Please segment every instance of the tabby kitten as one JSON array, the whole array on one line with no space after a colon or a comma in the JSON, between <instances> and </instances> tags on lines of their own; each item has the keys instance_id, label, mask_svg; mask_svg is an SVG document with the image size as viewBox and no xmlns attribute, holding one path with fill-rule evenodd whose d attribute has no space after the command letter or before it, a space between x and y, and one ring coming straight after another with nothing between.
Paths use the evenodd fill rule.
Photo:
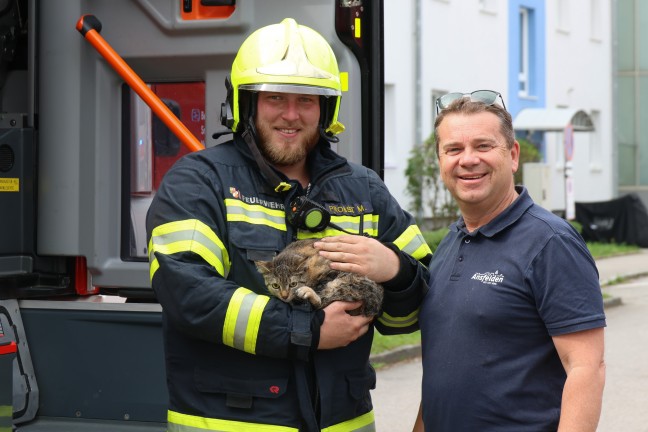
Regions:
<instances>
[{"instance_id":1,"label":"tabby kitten","mask_svg":"<svg viewBox=\"0 0 648 432\"><path fill-rule=\"evenodd\" d=\"M281 300L288 303L300 303L304 301L310 302L314 308L323 308L334 301L363 301L363 305L351 314L356 315L377 316L381 311L383 296L383 287L364 276L348 272L333 270L329 267L330 261L318 254L318 250L313 247L314 239L308 239L292 242L271 261L259 261L255 262L258 269L263 276L269 292Z\"/></svg>"}]
</instances>

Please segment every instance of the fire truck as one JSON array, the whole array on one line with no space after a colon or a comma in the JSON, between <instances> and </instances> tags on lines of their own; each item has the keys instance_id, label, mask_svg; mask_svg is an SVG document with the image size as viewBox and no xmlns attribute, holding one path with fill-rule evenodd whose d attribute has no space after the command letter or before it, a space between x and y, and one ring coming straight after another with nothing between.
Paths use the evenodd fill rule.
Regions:
<instances>
[{"instance_id":1,"label":"fire truck","mask_svg":"<svg viewBox=\"0 0 648 432\"><path fill-rule=\"evenodd\" d=\"M221 123L221 106L226 97L225 80L241 42L255 29L289 17L320 32L332 45L344 78L340 119L347 127L335 149L349 160L363 164L383 174L383 2L377 0L0 0L0 431L43 432L110 431L161 431L165 429L167 398L161 328L161 309L150 286L144 216L167 168L186 153L218 144L232 137ZM111 59L88 39L89 32L113 50ZM189 131L198 148L177 132L177 125Z\"/></svg>"}]
</instances>

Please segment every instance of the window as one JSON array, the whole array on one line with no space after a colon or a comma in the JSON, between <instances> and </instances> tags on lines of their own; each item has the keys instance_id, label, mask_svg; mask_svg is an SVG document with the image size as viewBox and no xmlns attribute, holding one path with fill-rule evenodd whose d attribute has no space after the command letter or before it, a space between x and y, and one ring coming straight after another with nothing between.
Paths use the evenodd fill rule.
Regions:
<instances>
[{"instance_id":1,"label":"window","mask_svg":"<svg viewBox=\"0 0 648 432\"><path fill-rule=\"evenodd\" d=\"M589 150L590 159L589 161L590 165L590 169L595 170L600 170L602 166L602 160L601 137L600 128L601 130L600 121L600 111L593 111L589 114L594 126L594 131L590 133L590 137Z\"/></svg>"},{"instance_id":2,"label":"window","mask_svg":"<svg viewBox=\"0 0 648 432\"><path fill-rule=\"evenodd\" d=\"M397 148L398 138L395 126L396 121L392 122L388 121L384 123L384 134L385 140L383 161L385 170L389 170L398 168L397 157ZM396 93L395 85L390 83L391 84L385 84L384 95L384 118L397 119L396 108Z\"/></svg>"},{"instance_id":3,"label":"window","mask_svg":"<svg viewBox=\"0 0 648 432\"><path fill-rule=\"evenodd\" d=\"M595 41L602 41L602 35L601 28L602 24L601 9L601 4L600 0L590 0L590 38Z\"/></svg>"},{"instance_id":4,"label":"window","mask_svg":"<svg viewBox=\"0 0 648 432\"><path fill-rule=\"evenodd\" d=\"M436 103L437 99L444 95L448 93L448 91L438 90L433 89L432 91L431 98L431 104L432 102L431 109L431 125L433 129L434 127L434 123L436 119Z\"/></svg>"},{"instance_id":5,"label":"window","mask_svg":"<svg viewBox=\"0 0 648 432\"><path fill-rule=\"evenodd\" d=\"M569 0L557 0L557 7L556 11L557 15L557 30L565 33L569 33L570 29L570 4Z\"/></svg>"},{"instance_id":6,"label":"window","mask_svg":"<svg viewBox=\"0 0 648 432\"><path fill-rule=\"evenodd\" d=\"M163 176L178 159L190 151L166 126L137 95L124 84L122 92L122 112L124 117L122 124L123 153L122 176L125 181L122 197L122 259L147 261L148 253L145 226L146 213ZM187 83L152 83L148 86L200 141L205 142L205 82L189 82Z\"/></svg>"},{"instance_id":7,"label":"window","mask_svg":"<svg viewBox=\"0 0 648 432\"><path fill-rule=\"evenodd\" d=\"M519 25L520 29L519 36L519 54L518 77L519 86L518 89L518 93L520 97L525 97L529 95L529 80L530 36L530 24L531 14L528 8L520 8L519 15Z\"/></svg>"},{"instance_id":8,"label":"window","mask_svg":"<svg viewBox=\"0 0 648 432\"><path fill-rule=\"evenodd\" d=\"M491 14L496 14L497 12L497 1L499 0L479 0L480 8L481 12Z\"/></svg>"}]
</instances>

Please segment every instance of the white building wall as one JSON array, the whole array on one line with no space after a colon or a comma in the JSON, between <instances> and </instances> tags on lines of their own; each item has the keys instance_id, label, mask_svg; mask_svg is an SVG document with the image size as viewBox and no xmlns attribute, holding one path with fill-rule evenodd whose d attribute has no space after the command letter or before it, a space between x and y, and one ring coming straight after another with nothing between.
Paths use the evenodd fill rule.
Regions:
<instances>
[{"instance_id":1,"label":"white building wall","mask_svg":"<svg viewBox=\"0 0 648 432\"><path fill-rule=\"evenodd\" d=\"M415 49L416 45L415 34L415 0L386 0L384 13L385 33L384 63L385 67L385 165L384 179L391 192L403 208L409 209L409 198L405 193L407 182L404 172L407 166L407 159L416 140L415 121L416 90L415 73Z\"/></svg>"},{"instance_id":2,"label":"white building wall","mask_svg":"<svg viewBox=\"0 0 648 432\"><path fill-rule=\"evenodd\" d=\"M422 16L423 88L419 95L423 98L423 135L426 139L433 131L433 117L432 92L468 92L480 89L492 89L502 93L505 101L508 76L507 20L508 14L505 6L494 5L487 9L480 4L487 2L444 1L440 0L421 0L421 7Z\"/></svg>"},{"instance_id":3,"label":"white building wall","mask_svg":"<svg viewBox=\"0 0 648 432\"><path fill-rule=\"evenodd\" d=\"M405 193L406 179L404 173L410 150L416 141L416 106L421 108L420 136L425 140L433 130L432 92L469 91L480 89L493 89L501 92L506 102L514 95L508 95L508 2L504 0L483 0L471 2L455 0L385 0L385 99L386 103L385 128L386 133L385 182L402 206L407 209L411 200ZM565 107L585 110L595 121L596 133L575 133L574 172L575 199L579 202L604 201L614 198L611 99L611 2L603 0L546 1L546 108ZM564 159L561 133L548 133L546 161L551 167L553 210L564 209ZM421 84L417 86L415 64L415 18L417 4L420 8L421 30Z\"/></svg>"},{"instance_id":4,"label":"white building wall","mask_svg":"<svg viewBox=\"0 0 648 432\"><path fill-rule=\"evenodd\" d=\"M574 199L578 202L606 201L613 198L615 191L613 176L612 111L611 3L603 0L567 0L559 2L546 1L547 76L546 83L547 108L581 109L588 113L594 122L595 131L590 133L574 133L573 174ZM564 169L565 162L562 132L547 134L547 161L550 165L553 180L552 185L553 209L565 209Z\"/></svg>"}]
</instances>

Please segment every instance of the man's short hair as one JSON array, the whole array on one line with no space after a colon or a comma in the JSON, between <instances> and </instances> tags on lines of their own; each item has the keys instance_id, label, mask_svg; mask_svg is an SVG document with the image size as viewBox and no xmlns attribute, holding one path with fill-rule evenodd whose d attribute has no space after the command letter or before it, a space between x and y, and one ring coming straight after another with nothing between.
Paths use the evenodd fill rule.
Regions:
<instances>
[{"instance_id":1,"label":"man's short hair","mask_svg":"<svg viewBox=\"0 0 648 432\"><path fill-rule=\"evenodd\" d=\"M436 117L434 125L434 136L437 154L438 156L438 128L447 115L456 114L462 114L466 115L477 114L483 112L488 112L494 114L500 120L500 131L505 139L508 150L513 147L515 140L515 135L512 122L512 118L509 112L497 104L486 104L482 102L472 101L468 97L463 97L454 101L446 108L441 110Z\"/></svg>"}]
</instances>

